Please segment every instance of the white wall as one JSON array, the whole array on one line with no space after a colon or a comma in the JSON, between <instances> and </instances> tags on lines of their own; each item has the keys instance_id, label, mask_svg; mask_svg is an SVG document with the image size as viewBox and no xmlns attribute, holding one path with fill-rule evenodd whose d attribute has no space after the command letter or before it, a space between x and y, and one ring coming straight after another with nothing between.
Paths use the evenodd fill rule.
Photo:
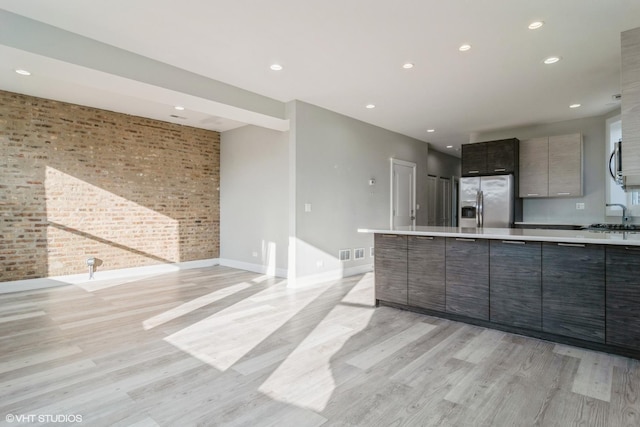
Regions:
<instances>
[{"instance_id":1,"label":"white wall","mask_svg":"<svg viewBox=\"0 0 640 427\"><path fill-rule=\"evenodd\" d=\"M417 163L417 203L424 205L427 170L428 144L300 101L293 101L290 106L291 116L295 117L295 169L295 189L291 200L295 213L296 277L319 275L337 271L357 272L359 268L370 266L373 260L369 255L369 248L374 245L372 235L356 233L359 227L388 227L390 203L390 158L394 158ZM343 262L337 261L338 249L352 249L364 246L366 254L365 260ZM417 213L417 224L426 224L424 210ZM305 212L304 205L311 204L311 212ZM372 178L376 180L375 186L369 186L368 181Z\"/></svg>"},{"instance_id":2,"label":"white wall","mask_svg":"<svg viewBox=\"0 0 640 427\"><path fill-rule=\"evenodd\" d=\"M583 153L584 159L583 168L584 178L583 197L571 198L524 199L523 221L528 222L586 224L605 221L605 183L606 119L620 112L617 110L606 115L588 118L495 131L478 133L475 137L475 141L487 141L515 137L521 140L538 137L568 134L573 133L583 133ZM576 201L585 203L585 210L576 210Z\"/></svg>"},{"instance_id":3,"label":"white wall","mask_svg":"<svg viewBox=\"0 0 640 427\"><path fill-rule=\"evenodd\" d=\"M245 126L221 133L220 190L220 253L221 263L241 268L282 276L286 276L288 244L288 194L289 140L288 132L280 132L253 126Z\"/></svg>"}]
</instances>

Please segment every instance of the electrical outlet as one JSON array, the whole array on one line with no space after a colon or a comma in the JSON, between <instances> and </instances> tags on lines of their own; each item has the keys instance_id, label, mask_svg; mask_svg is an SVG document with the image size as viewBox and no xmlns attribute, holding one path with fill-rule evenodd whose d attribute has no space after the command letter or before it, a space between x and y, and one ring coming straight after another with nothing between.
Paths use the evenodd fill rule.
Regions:
<instances>
[{"instance_id":1,"label":"electrical outlet","mask_svg":"<svg viewBox=\"0 0 640 427\"><path fill-rule=\"evenodd\" d=\"M585 203L576 203L576 209L579 210L584 210L585 208Z\"/></svg>"},{"instance_id":2,"label":"electrical outlet","mask_svg":"<svg viewBox=\"0 0 640 427\"><path fill-rule=\"evenodd\" d=\"M258 252L257 251L253 251L252 254L253 257L257 257L258 256Z\"/></svg>"},{"instance_id":3,"label":"electrical outlet","mask_svg":"<svg viewBox=\"0 0 640 427\"><path fill-rule=\"evenodd\" d=\"M312 207L310 203L306 203L305 202L304 207L305 212L310 212L312 211Z\"/></svg>"}]
</instances>

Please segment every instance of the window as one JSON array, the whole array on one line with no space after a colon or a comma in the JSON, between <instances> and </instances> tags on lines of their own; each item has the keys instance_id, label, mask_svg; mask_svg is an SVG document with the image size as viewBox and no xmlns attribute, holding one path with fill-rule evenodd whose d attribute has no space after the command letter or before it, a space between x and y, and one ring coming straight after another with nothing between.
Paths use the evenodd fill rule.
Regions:
<instances>
[{"instance_id":1,"label":"window","mask_svg":"<svg viewBox=\"0 0 640 427\"><path fill-rule=\"evenodd\" d=\"M605 188L606 194L606 203L615 203L624 204L627 208L627 214L629 217L634 216L640 216L640 191L637 190L625 192L622 188L614 182L610 175L609 168L609 162L610 156L614 149L614 144L621 139L621 120L620 115L607 120L607 149L605 154L606 168ZM615 222L615 218L619 219L622 214L620 207L606 207L606 216L614 218L607 218L607 222ZM624 156L624 141L621 148Z\"/></svg>"}]
</instances>

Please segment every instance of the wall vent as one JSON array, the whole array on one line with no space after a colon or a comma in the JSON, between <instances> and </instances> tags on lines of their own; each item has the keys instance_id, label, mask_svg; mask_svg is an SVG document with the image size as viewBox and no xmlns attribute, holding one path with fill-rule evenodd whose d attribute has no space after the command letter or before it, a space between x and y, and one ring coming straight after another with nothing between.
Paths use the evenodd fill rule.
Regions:
<instances>
[{"instance_id":1,"label":"wall vent","mask_svg":"<svg viewBox=\"0 0 640 427\"><path fill-rule=\"evenodd\" d=\"M364 259L365 257L365 249L363 248L358 248L354 249L354 258L355 260Z\"/></svg>"},{"instance_id":2,"label":"wall vent","mask_svg":"<svg viewBox=\"0 0 640 427\"><path fill-rule=\"evenodd\" d=\"M339 250L339 260L342 261L350 261L351 259L351 250L349 249L343 249Z\"/></svg>"}]
</instances>

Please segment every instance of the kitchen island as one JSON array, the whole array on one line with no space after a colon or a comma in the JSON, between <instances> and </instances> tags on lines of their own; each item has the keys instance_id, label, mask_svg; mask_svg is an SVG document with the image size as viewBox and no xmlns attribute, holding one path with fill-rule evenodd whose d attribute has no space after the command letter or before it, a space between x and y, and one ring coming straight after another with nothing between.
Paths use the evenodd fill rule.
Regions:
<instances>
[{"instance_id":1,"label":"kitchen island","mask_svg":"<svg viewBox=\"0 0 640 427\"><path fill-rule=\"evenodd\" d=\"M360 233L374 233L376 303L564 343L640 358L640 233L602 232L583 230L563 230L487 228L421 227L410 227L359 229Z\"/></svg>"}]
</instances>

